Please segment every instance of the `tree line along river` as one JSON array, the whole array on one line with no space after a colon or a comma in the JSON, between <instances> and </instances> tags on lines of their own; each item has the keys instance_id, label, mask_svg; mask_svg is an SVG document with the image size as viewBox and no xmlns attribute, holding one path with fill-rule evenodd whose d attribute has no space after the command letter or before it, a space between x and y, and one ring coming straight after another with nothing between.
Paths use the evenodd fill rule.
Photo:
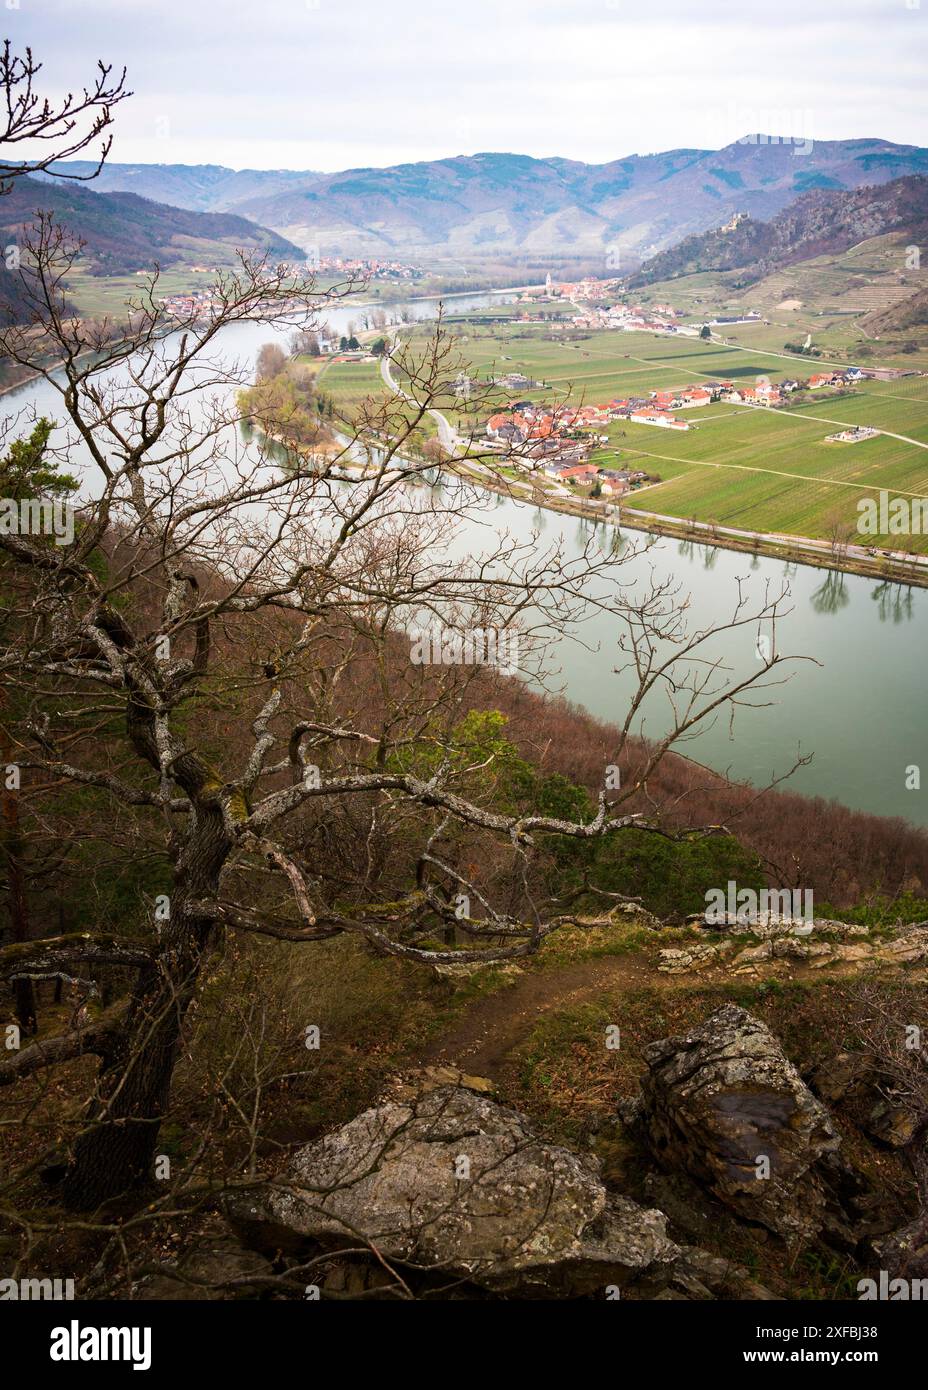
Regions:
<instances>
[{"instance_id":1,"label":"tree line along river","mask_svg":"<svg viewBox=\"0 0 928 1390\"><path fill-rule=\"evenodd\" d=\"M928 826L928 728L923 714L928 673L928 591L882 582L658 537L647 553L623 566L623 579L673 578L690 598L689 623L698 628L727 620L738 577L756 606L762 603L766 585L775 593L786 578L790 586L789 613L777 623L777 650L815 660L796 663L789 680L759 698L774 703L739 712L732 732L724 715L681 748L688 756L760 786L791 767L798 753L814 755L810 764L799 769L787 785L796 792L833 798L848 806ZM584 624L583 643L565 642L549 655L563 694L598 717L619 722L625 714L630 678L616 674L618 630L606 615L592 611ZM494 527L527 542L536 532L542 545L562 537L568 555L578 556L593 534L605 547L612 543L611 527L568 516L498 497L491 513ZM28 384L3 397L4 413L32 412L62 421L60 396L46 381ZM239 363L253 361L261 345L276 334L265 324L238 324L223 330L221 348ZM746 628L722 634L714 649L738 676L756 667L755 631ZM477 555L489 547L486 510L478 518L464 518L451 545L460 555ZM428 319L437 313L437 299L384 306L390 316L406 308L414 318ZM359 304L325 310L324 318L339 331L359 319ZM647 708L647 733L658 736L667 722L666 699ZM502 295L454 296L454 313L506 298ZM914 765L925 769L925 790L907 789L907 769ZM73 450L71 471L81 473L80 450Z\"/></svg>"}]
</instances>

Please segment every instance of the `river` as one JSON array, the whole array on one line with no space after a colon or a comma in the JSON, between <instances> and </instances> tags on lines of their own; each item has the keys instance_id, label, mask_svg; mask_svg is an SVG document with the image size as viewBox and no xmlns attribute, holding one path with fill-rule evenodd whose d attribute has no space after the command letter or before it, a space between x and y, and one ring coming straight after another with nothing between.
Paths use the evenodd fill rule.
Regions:
<instances>
[{"instance_id":1,"label":"river","mask_svg":"<svg viewBox=\"0 0 928 1390\"><path fill-rule=\"evenodd\" d=\"M928 825L928 736L923 715L928 659L928 592L722 550L660 538L627 568L642 580L652 569L659 578L673 575L691 599L691 621L701 628L729 615L737 577L745 578L749 595L760 603L767 583L776 591L786 579L790 587L789 613L777 624L777 650L814 659L796 664L788 681L760 698L774 701L763 708L739 711L733 731L723 717L680 750L716 769L759 785L790 769L798 753L813 755L810 765L800 768L787 785L797 792L834 798L847 806ZM599 717L621 720L629 687L625 677L615 675L617 632L604 615L590 613L582 645L566 642L551 655L566 696ZM499 498L493 515L500 528L527 541L536 530L545 543L562 534L569 554L577 555L593 533L593 523ZM24 408L61 419L60 397L46 382L31 383L3 398L7 415ZM239 362L253 360L260 345L275 335L266 324L239 324L223 331L223 350ZM755 632L744 629L724 635L716 646L736 674L756 669ZM465 522L454 543L461 553L476 554L487 548L485 512L479 521ZM389 318L407 308L414 319L434 318L439 301L424 299L384 306ZM446 303L455 313L506 299L505 293L450 296ZM361 319L361 303L326 311L324 318L340 332ZM924 766L926 792L906 789L908 766ZM663 708L655 706L649 713L648 733L662 733ZM78 473L81 460L76 452L71 467Z\"/></svg>"}]
</instances>

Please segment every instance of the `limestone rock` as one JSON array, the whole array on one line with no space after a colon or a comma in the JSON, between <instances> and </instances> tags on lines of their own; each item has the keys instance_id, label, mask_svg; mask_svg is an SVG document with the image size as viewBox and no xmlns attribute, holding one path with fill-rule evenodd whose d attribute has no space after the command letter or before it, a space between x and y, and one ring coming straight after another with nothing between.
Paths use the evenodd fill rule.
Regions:
<instances>
[{"instance_id":1,"label":"limestone rock","mask_svg":"<svg viewBox=\"0 0 928 1390\"><path fill-rule=\"evenodd\" d=\"M715 931L737 934L750 934L764 940L787 935L802 937L828 935L840 937L864 936L870 932L868 927L829 919L817 918L811 923L803 917L794 917L773 912L736 913L704 911L687 917L686 922Z\"/></svg>"},{"instance_id":2,"label":"limestone rock","mask_svg":"<svg viewBox=\"0 0 928 1390\"><path fill-rule=\"evenodd\" d=\"M915 963L928 959L928 930L923 926L919 926L879 944L876 954L878 959L888 963Z\"/></svg>"},{"instance_id":3,"label":"limestone rock","mask_svg":"<svg viewBox=\"0 0 928 1390\"><path fill-rule=\"evenodd\" d=\"M662 949L659 953L658 970L663 973L683 973L703 968L717 962L733 949L733 942L697 943L679 949L673 948Z\"/></svg>"},{"instance_id":4,"label":"limestone rock","mask_svg":"<svg viewBox=\"0 0 928 1390\"><path fill-rule=\"evenodd\" d=\"M837 1148L840 1142L827 1111L807 1087L768 1028L742 1008L729 1003L687 1035L660 1040L644 1050L648 1069L642 1083L642 1122L648 1143L663 1168L687 1172L742 1217L763 1225L790 1241L810 1237L822 1226L826 1194L813 1166L822 1155Z\"/></svg>"},{"instance_id":5,"label":"limestone rock","mask_svg":"<svg viewBox=\"0 0 928 1390\"><path fill-rule=\"evenodd\" d=\"M405 1103L388 1101L296 1153L284 1177L231 1201L227 1214L258 1248L300 1248L299 1241L335 1250L372 1243L384 1257L417 1267L422 1275L455 1275L494 1292L543 1297L568 1297L602 1293L607 1286L634 1283L653 1290L666 1285L679 1249L667 1236L665 1215L605 1191L596 1158L547 1143L535 1134L524 1116L460 1086L438 1086Z\"/></svg>"}]
</instances>

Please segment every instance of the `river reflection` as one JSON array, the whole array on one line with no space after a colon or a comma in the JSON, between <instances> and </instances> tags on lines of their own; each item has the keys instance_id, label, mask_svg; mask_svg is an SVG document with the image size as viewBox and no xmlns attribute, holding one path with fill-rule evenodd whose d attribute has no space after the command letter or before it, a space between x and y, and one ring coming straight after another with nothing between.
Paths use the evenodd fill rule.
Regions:
<instances>
[{"instance_id":1,"label":"river reflection","mask_svg":"<svg viewBox=\"0 0 928 1390\"><path fill-rule=\"evenodd\" d=\"M905 768L912 764L928 764L928 746L923 693L928 685L928 591L669 538L657 538L646 547L643 532L620 533L614 525L542 510L535 504L497 496L491 510L463 521L448 540L451 553L470 558L488 551L487 523L521 541L549 546L562 537L568 556L577 555L593 537L604 553L623 560L621 578L634 584L673 577L688 596L690 625L702 628L728 620L739 578L756 606L766 591L790 586L789 612L776 626L776 650L815 659L797 664L788 682L765 697L775 704L739 712L733 731L722 719L681 750L715 768L762 785L794 764L797 752L815 755L789 784L797 791L836 798L847 805L928 824L928 794L906 790ZM622 718L630 684L616 673L618 631L615 621L591 610L582 643L563 642L551 655L566 696L606 720ZM45 382L29 385L4 398L5 414L28 410L58 420L63 418L59 394ZM249 363L275 332L265 324L238 324L224 331L222 345L232 358ZM724 635L719 647L732 673L747 673L756 659L756 633L742 630ZM670 721L666 710L656 706L648 711L647 732L659 735ZM437 300L409 304L409 312L422 319L437 312ZM325 313L339 327L360 316L356 308ZM80 474L84 456L76 443L69 452L71 471ZM491 302L487 295L455 300L455 309ZM404 306L388 306L398 316ZM284 463L284 449L273 456Z\"/></svg>"}]
</instances>

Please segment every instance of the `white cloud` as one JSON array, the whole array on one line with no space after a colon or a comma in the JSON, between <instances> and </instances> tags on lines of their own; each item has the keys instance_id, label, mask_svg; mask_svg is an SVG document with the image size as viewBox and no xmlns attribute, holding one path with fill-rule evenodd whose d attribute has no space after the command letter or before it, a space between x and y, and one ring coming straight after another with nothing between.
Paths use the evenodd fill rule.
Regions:
<instances>
[{"instance_id":1,"label":"white cloud","mask_svg":"<svg viewBox=\"0 0 928 1390\"><path fill-rule=\"evenodd\" d=\"M737 128L741 115L770 113L788 126L772 133L821 139L874 136L926 144L922 115L928 11L899 0L784 0L769 6L736 6L724 0L561 0L347 0L160 0L46 0L39 12L30 6L6 13L13 42L32 44L56 87L84 82L98 56L127 66L135 97L120 110L112 159L328 169L392 163L492 148L600 162L634 152L728 143L752 127Z\"/></svg>"}]
</instances>

